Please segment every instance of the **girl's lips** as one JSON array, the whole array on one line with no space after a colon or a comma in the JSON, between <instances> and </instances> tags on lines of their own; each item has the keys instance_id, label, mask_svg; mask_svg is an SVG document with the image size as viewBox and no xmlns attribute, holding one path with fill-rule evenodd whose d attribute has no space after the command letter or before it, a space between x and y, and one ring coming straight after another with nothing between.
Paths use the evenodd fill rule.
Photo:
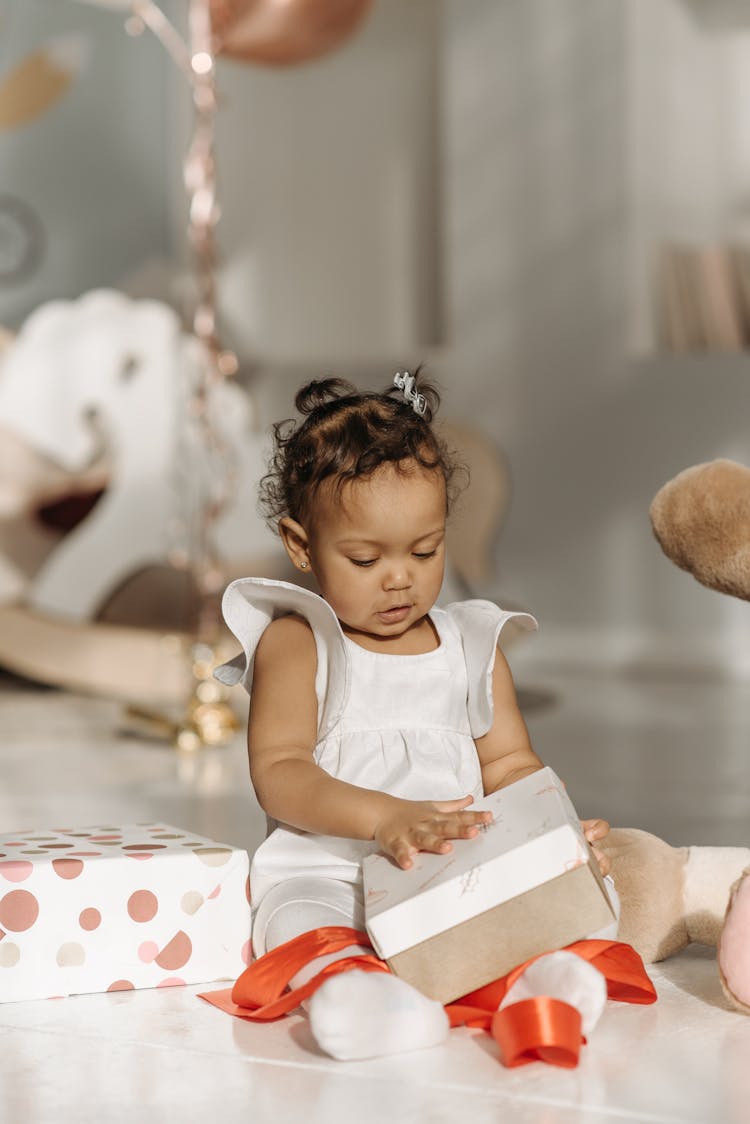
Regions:
<instances>
[{"instance_id":1,"label":"girl's lips","mask_svg":"<svg viewBox=\"0 0 750 1124\"><path fill-rule=\"evenodd\" d=\"M409 614L411 606L407 605L395 607L391 609L379 612L378 617L386 623L397 623L405 619Z\"/></svg>"}]
</instances>

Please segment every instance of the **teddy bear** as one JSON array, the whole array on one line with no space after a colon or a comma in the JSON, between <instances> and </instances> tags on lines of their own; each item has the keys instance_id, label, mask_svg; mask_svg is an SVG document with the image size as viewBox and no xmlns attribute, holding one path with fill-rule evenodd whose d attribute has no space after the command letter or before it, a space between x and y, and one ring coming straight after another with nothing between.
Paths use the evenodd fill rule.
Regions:
<instances>
[{"instance_id":1,"label":"teddy bear","mask_svg":"<svg viewBox=\"0 0 750 1124\"><path fill-rule=\"evenodd\" d=\"M717 947L718 968L723 991L734 1007L750 1014L750 847L673 847L648 832L632 829L615 829L596 845L608 855L621 901L619 939L633 946L646 963L663 960L695 941ZM687 468L663 486L654 497L649 511L654 534L667 557L705 586L750 601L750 469L733 461L721 459Z\"/></svg>"}]
</instances>

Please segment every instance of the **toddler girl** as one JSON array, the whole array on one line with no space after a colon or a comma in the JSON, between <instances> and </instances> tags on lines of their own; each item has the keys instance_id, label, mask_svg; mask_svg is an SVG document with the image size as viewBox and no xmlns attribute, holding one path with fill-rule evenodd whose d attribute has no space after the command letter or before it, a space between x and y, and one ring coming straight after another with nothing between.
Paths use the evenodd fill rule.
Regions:
<instances>
[{"instance_id":1,"label":"toddler girl","mask_svg":"<svg viewBox=\"0 0 750 1124\"><path fill-rule=\"evenodd\" d=\"M456 463L430 423L440 398L431 385L406 373L385 393L363 393L338 378L309 383L294 401L304 420L274 426L275 450L270 472L261 483L261 502L297 570L314 575L321 596L285 582L248 578L233 582L224 594L223 613L244 652L216 673L225 683L243 682L251 694L248 738L251 778L259 802L269 818L269 834L252 861L253 945L256 956L320 925L364 926L361 863L366 854L379 850L408 870L417 851L449 852L452 839L473 837L491 814L471 809L472 802L541 768L519 709L508 664L496 644L508 620L536 628L534 618L476 600L435 608L444 575L446 521ZM330 978L307 1003L311 1029L320 1047L337 1058L365 1057L432 1045L444 1038L448 1025L442 1007L394 976L355 970ZM601 838L609 827L600 820L584 824L589 840ZM327 961L319 958L292 981L295 987L320 970ZM368 950L350 947L328 960Z\"/></svg>"}]
</instances>

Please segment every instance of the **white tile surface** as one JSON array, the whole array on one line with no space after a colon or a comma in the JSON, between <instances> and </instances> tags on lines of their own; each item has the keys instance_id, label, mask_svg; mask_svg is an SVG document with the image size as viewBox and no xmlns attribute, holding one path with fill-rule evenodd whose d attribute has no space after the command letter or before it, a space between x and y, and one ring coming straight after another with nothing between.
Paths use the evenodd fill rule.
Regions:
<instances>
[{"instance_id":1,"label":"white tile surface","mask_svg":"<svg viewBox=\"0 0 750 1124\"><path fill-rule=\"evenodd\" d=\"M112 1121L161 1122L220 1119L222 1123L357 1122L517 1121L521 1124L592 1124L640 1121L694 1124L744 1124L750 1117L750 1019L729 1009L719 987L713 951L693 948L651 971L660 999L650 1008L610 1003L574 1071L535 1064L514 1070L503 1069L490 1036L462 1028L442 1048L370 1062L337 1063L317 1051L301 1015L264 1027L232 1019L198 999L196 986L0 1005L0 1102L3 1120L33 1124ZM745 768L750 727L746 685L649 676L619 677L534 667L522 660L515 676L528 700L548 699L526 713L541 756L563 776L581 813L605 815L613 822L652 829L674 843L747 843L750 806ZM0 830L47 825L61 817L81 824L158 819L251 849L261 839L264 823L250 792L242 738L228 748L185 757L161 743L122 735L120 707L0 678L0 718L3 785L0 791Z\"/></svg>"}]
</instances>

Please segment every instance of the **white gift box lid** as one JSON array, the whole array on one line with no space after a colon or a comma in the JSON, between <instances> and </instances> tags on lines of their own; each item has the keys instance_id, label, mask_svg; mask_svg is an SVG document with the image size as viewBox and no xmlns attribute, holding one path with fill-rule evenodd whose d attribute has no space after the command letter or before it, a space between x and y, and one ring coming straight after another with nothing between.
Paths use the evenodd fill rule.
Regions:
<instances>
[{"instance_id":1,"label":"white gift box lid","mask_svg":"<svg viewBox=\"0 0 750 1124\"><path fill-rule=\"evenodd\" d=\"M390 957L589 862L590 852L575 810L559 778L548 766L477 802L472 808L491 810L494 822L481 828L476 838L452 841L453 849L448 854L417 853L412 867L404 871L388 858L378 853L364 858L363 867L367 931L380 958Z\"/></svg>"}]
</instances>

